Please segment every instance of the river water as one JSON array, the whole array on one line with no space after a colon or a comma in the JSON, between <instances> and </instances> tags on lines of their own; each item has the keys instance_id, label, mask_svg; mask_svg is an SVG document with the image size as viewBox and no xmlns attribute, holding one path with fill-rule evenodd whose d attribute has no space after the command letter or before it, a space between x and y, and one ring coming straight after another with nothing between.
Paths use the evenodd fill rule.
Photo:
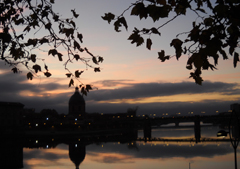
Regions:
<instances>
[{"instance_id":1,"label":"river water","mask_svg":"<svg viewBox=\"0 0 240 169\"><path fill-rule=\"evenodd\" d=\"M134 141L122 143L118 142L109 142L82 144L80 140L79 144L72 145L72 148L67 144L59 144L54 148L49 148L48 145L44 148L23 148L23 163L24 169L74 169L78 167L82 169L90 169L94 168L101 169L169 169L175 168L180 169L204 169L208 168L215 169L229 169L234 168L234 150L230 142L203 142L195 143L194 141L184 142L180 141L176 142L172 141L146 141ZM194 133L193 128L186 128L184 129L180 128L178 129L154 129L152 132L152 137L171 139L185 139L194 138ZM201 138L217 138L216 134L220 129L217 127L201 127ZM240 155L238 150L237 152L238 161L240 167ZM139 130L138 137L143 137L143 132ZM75 146L76 152L74 149Z\"/></svg>"}]
</instances>

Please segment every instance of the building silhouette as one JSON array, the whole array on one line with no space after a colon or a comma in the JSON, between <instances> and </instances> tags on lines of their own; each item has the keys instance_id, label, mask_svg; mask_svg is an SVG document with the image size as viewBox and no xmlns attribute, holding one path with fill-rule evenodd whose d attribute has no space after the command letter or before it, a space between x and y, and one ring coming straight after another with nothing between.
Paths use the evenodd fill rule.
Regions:
<instances>
[{"instance_id":1,"label":"building silhouette","mask_svg":"<svg viewBox=\"0 0 240 169\"><path fill-rule=\"evenodd\" d=\"M22 103L16 102L6 102L0 101L0 132L14 132L18 131L19 128L22 124L21 116L22 114L24 105Z\"/></svg>"},{"instance_id":2,"label":"building silhouette","mask_svg":"<svg viewBox=\"0 0 240 169\"><path fill-rule=\"evenodd\" d=\"M77 86L75 89L75 93L70 97L69 101L68 105L69 103L69 108L68 115L77 116L83 118L85 117L85 101L83 97L79 92L79 88Z\"/></svg>"}]
</instances>

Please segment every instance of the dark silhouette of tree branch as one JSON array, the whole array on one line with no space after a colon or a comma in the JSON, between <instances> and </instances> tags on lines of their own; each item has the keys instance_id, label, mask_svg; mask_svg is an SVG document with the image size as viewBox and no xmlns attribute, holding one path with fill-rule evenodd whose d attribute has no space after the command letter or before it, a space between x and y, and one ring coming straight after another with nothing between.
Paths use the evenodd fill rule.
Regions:
<instances>
[{"instance_id":1,"label":"dark silhouette of tree branch","mask_svg":"<svg viewBox=\"0 0 240 169\"><path fill-rule=\"evenodd\" d=\"M240 2L236 0L218 0L214 1L208 0L138 0L125 9L121 15L117 16L111 13L107 13L101 18L109 23L114 22L114 27L116 32L120 32L120 27L123 26L128 30L128 25L125 16L127 11L131 11L130 15L138 16L140 20L144 18L146 19L151 18L155 22L165 18L167 21L157 27L139 29L135 27L132 31L132 33L128 38L132 44L136 44L137 47L145 43L146 43L146 48L150 50L153 43L149 36L153 34L161 35L160 29L167 26L171 22L177 20L178 16L187 15L187 10L194 12L199 21L192 21L192 28L184 32L177 33L175 40L174 38L169 45L175 49L175 56L177 60L183 55L188 55L188 59L186 68L193 71L190 74L190 78L193 78L197 84L201 85L203 80L201 76L203 70L209 70L207 69L215 70L218 63L219 56L222 56L223 60L228 59L228 55L233 56L233 66L236 67L239 60L239 55L235 48L239 48L240 30L240 15L238 14L240 10ZM158 58L163 62L172 58L170 55L165 56L164 50L158 53ZM172 19L168 19L171 12L175 15ZM183 34L185 35L183 41L178 37ZM213 63L210 63L209 58L213 58ZM146 38L142 37L145 35L150 35ZM209 10L208 14L205 10Z\"/></svg>"},{"instance_id":2,"label":"dark silhouette of tree branch","mask_svg":"<svg viewBox=\"0 0 240 169\"><path fill-rule=\"evenodd\" d=\"M28 0L2 0L0 3L1 20L0 18L0 45L1 59L12 68L13 73L16 73L20 72L20 65L22 65L28 70L27 77L31 81L34 76L38 76L39 72L43 73L47 77L52 76L44 58L47 56L39 56L36 51L36 49L46 53L48 55L55 57L57 56L60 62L65 60L64 67L67 72L67 76L70 80L69 87L74 85L74 79L77 79L80 83L82 93L86 95L90 88L85 85L79 80L80 74L84 72L83 70L76 70L74 74L68 67L68 62L79 61L86 65L86 69L90 67L96 72L100 71L99 67L93 65L99 65L99 63L103 61L102 57L93 55L86 47L81 47L80 43L83 43L83 35L78 32L76 24L74 20L79 16L74 9L71 10L73 17L65 19L61 18L59 14L54 11L52 7L55 1L51 0L32 1ZM67 51L67 57L59 51L63 50ZM89 57L81 57L82 53L86 53Z\"/></svg>"}]
</instances>

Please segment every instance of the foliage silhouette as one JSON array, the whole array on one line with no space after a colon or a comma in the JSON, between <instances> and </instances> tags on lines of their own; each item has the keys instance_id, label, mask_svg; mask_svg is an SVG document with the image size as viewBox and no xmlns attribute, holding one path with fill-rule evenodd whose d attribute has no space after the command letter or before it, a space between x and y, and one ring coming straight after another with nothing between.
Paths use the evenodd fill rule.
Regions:
<instances>
[{"instance_id":1,"label":"foliage silhouette","mask_svg":"<svg viewBox=\"0 0 240 169\"><path fill-rule=\"evenodd\" d=\"M239 47L240 27L240 18L239 14L240 8L240 2L237 0L217 0L214 2L210 0L136 0L118 16L109 12L101 18L109 23L114 20L114 29L118 32L120 32L120 27L123 26L128 29L127 21L124 16L127 11L131 11L130 15L138 16L140 20L144 18L146 19L151 18L155 22L165 18L169 20L157 27L139 29L135 27L128 39L137 46L143 45L146 39L146 48L150 50L153 43L150 37L153 34L161 36L160 29L179 17L186 14L188 10L194 12L196 15L198 20L192 22L192 28L186 32L181 32L175 36L177 37L171 41L170 46L174 47L175 51L175 56L166 56L164 50L158 53L159 58L162 62L176 56L177 61L182 55L188 54L189 58L187 62L186 68L193 71L190 74L190 78L193 78L197 84L201 85L203 80L201 76L202 70L215 69L218 62L219 56L222 56L224 60L228 58L227 50L230 55L233 56L233 66L236 67L239 60L239 55L235 48ZM181 35L187 35L187 38L182 40L178 37ZM213 59L213 64L208 60L211 58ZM171 13L173 13L173 17L169 18ZM144 39L144 36L148 37Z\"/></svg>"},{"instance_id":2,"label":"foliage silhouette","mask_svg":"<svg viewBox=\"0 0 240 169\"><path fill-rule=\"evenodd\" d=\"M90 67L96 72L100 72L99 63L103 62L103 58L99 56L95 56L85 47L81 47L80 43L83 43L83 35L78 32L76 24L74 21L79 16L74 9L71 10L72 14L72 18L63 18L53 10L54 0L43 0L39 1L21 0L3 0L0 4L1 17L0 22L0 59L10 66L13 73L18 73L22 64L28 70L27 77L31 81L36 75L37 77L39 72L43 73L46 77L50 77L52 75L45 61L46 56L41 57L37 55L36 50L37 49L41 52L48 53L49 56L57 57L60 62L64 60L64 67L67 72L66 76L70 79L69 87L74 85L74 80L78 80L81 85L82 93L85 94L92 88L80 82L79 78L83 70L76 70L74 74L67 67L68 63L75 61L81 61L86 67L86 69ZM79 55L84 52L90 57L83 57ZM61 53L64 49L67 54ZM47 51L45 51L47 47Z\"/></svg>"}]
</instances>

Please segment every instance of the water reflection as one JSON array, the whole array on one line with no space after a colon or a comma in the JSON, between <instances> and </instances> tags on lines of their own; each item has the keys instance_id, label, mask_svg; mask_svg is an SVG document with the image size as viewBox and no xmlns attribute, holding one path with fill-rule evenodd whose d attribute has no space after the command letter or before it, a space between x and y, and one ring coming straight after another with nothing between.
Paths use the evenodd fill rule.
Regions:
<instances>
[{"instance_id":1,"label":"water reflection","mask_svg":"<svg viewBox=\"0 0 240 169\"><path fill-rule=\"evenodd\" d=\"M26 169L61 168L119 168L162 168L166 169L175 168L185 169L188 168L191 162L191 169L200 168L233 168L233 151L230 142L210 142L206 140L196 144L195 141L187 142L181 141L177 142L151 141L138 141L138 138L143 136L143 131L139 131L138 133L126 133L122 135L108 136L100 136L94 135L81 137L77 136L71 137L42 137L20 138L17 140L10 139L10 140L1 141L1 166L6 166L0 168L22 168ZM154 129L152 132L152 137L175 139L176 137L183 140L187 138L194 138L194 132L189 129ZM202 128L202 137L213 138L218 128L211 127L213 128Z\"/></svg>"},{"instance_id":2,"label":"water reflection","mask_svg":"<svg viewBox=\"0 0 240 169\"><path fill-rule=\"evenodd\" d=\"M85 159L86 151L86 145L84 144L70 143L69 146L69 157L74 164L75 164L76 168L77 169L79 169L79 166L81 162Z\"/></svg>"}]
</instances>

